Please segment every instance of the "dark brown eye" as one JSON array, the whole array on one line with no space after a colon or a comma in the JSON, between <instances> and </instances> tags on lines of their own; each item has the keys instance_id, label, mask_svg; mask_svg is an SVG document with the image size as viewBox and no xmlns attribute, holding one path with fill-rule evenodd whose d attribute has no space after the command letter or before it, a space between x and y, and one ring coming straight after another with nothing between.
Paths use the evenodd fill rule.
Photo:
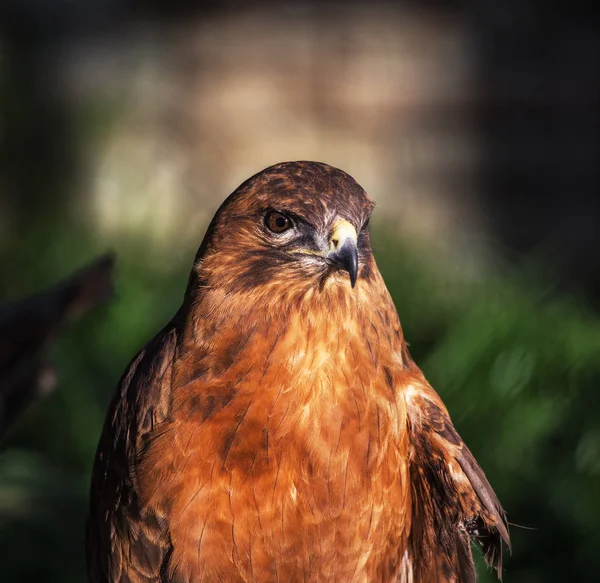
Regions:
<instances>
[{"instance_id":1,"label":"dark brown eye","mask_svg":"<svg viewBox=\"0 0 600 583\"><path fill-rule=\"evenodd\" d=\"M268 229L274 233L279 234L284 232L288 230L294 226L290 218L283 214L279 212L274 211L267 214L265 218L265 223Z\"/></svg>"}]
</instances>

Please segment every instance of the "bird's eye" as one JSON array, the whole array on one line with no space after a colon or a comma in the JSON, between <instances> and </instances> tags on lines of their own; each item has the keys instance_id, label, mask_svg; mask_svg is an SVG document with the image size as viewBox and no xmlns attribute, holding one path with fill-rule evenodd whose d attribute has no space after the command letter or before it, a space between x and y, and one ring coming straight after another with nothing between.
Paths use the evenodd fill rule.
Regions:
<instances>
[{"instance_id":1,"label":"bird's eye","mask_svg":"<svg viewBox=\"0 0 600 583\"><path fill-rule=\"evenodd\" d=\"M290 218L283 214L279 212L274 211L268 213L265 218L265 223L268 229L273 233L280 234L292 228L293 224Z\"/></svg>"}]
</instances>

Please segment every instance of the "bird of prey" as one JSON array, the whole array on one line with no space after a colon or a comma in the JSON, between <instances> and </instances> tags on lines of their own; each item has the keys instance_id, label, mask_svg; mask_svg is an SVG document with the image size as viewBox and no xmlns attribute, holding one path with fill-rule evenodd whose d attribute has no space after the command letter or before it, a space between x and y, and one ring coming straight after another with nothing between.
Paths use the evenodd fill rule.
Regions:
<instances>
[{"instance_id":1,"label":"bird of prey","mask_svg":"<svg viewBox=\"0 0 600 583\"><path fill-rule=\"evenodd\" d=\"M220 207L209 227L197 255L181 308L167 325L135 356L122 378L104 425L93 472L87 539L88 573L92 583L299 582L471 582L476 580L470 539L480 543L488 563L501 575L502 542L510 544L505 513L479 465L454 428L444 404L409 355L397 313L371 251L368 226L373 204L363 189L345 172L317 162L286 162L268 168L243 183Z\"/></svg>"}]
</instances>

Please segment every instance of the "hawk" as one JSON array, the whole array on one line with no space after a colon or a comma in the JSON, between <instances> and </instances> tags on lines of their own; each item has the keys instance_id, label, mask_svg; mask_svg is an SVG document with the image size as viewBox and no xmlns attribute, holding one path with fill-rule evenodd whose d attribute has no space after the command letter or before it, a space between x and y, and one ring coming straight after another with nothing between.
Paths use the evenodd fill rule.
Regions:
<instances>
[{"instance_id":1,"label":"hawk","mask_svg":"<svg viewBox=\"0 0 600 583\"><path fill-rule=\"evenodd\" d=\"M502 542L510 543L504 511L479 465L456 431L445 406L409 355L397 312L372 255L368 226L373 204L363 189L347 173L320 162L287 162L270 167L244 182L217 210L198 252L181 307L170 322L137 354L122 377L105 422L93 470L87 540L88 573L92 583L293 582L475 582L471 539L476 541L501 578Z\"/></svg>"}]
</instances>

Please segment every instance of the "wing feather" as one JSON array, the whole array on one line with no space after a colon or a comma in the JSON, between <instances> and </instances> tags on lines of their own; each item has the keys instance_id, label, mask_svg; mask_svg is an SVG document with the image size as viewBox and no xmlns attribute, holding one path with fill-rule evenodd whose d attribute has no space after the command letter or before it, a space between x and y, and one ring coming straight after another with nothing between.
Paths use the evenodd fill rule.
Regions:
<instances>
[{"instance_id":1,"label":"wing feather","mask_svg":"<svg viewBox=\"0 0 600 583\"><path fill-rule=\"evenodd\" d=\"M447 410L438 395L422 377L413 376L403 389L406 402L410 445L410 470L412 505L412 516L409 548L405 566L399 581L410 581L409 570L413 580L421 582L473 583L477 580L470 545L472 539L482 547L487 564L495 568L499 579L502 575L502 541L511 549L506 515L483 471L453 426Z\"/></svg>"},{"instance_id":2,"label":"wing feather","mask_svg":"<svg viewBox=\"0 0 600 583\"><path fill-rule=\"evenodd\" d=\"M136 487L136 463L147 442L155 432L155 427L168 416L172 365L176 348L176 334L174 326L164 330L134 358L122 378L116 394L111 404L96 456L92 480L86 542L89 581L93 583L148 583L161 581L171 552L168 525L157 509L139 507Z\"/></svg>"}]
</instances>

